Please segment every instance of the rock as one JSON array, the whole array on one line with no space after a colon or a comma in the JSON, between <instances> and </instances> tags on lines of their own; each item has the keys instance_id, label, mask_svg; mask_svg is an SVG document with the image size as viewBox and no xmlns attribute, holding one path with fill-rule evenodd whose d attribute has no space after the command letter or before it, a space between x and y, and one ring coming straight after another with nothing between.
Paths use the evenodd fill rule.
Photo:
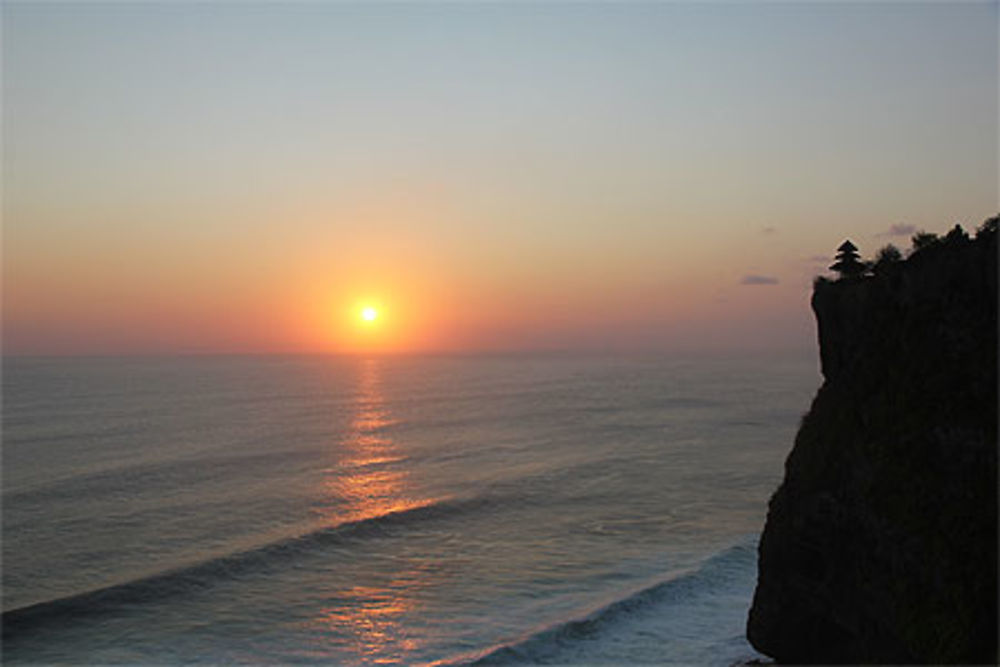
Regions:
<instances>
[{"instance_id":1,"label":"rock","mask_svg":"<svg viewBox=\"0 0 1000 667\"><path fill-rule=\"evenodd\" d=\"M785 467L785 478L772 498L759 547L758 583L747 625L747 637L757 650L784 663L996 663L997 656L997 237L995 222L972 239L954 233L873 276L817 282L812 301L818 324L823 383L801 425Z\"/></svg>"}]
</instances>

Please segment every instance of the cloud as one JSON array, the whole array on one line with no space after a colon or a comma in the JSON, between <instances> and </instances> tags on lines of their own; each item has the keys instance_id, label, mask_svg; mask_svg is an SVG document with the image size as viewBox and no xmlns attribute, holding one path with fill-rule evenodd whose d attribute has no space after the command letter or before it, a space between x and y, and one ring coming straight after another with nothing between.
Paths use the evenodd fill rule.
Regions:
<instances>
[{"instance_id":1,"label":"cloud","mask_svg":"<svg viewBox=\"0 0 1000 667\"><path fill-rule=\"evenodd\" d=\"M775 277L751 274L743 276L739 284L746 285L771 285L778 284L779 280Z\"/></svg>"},{"instance_id":2,"label":"cloud","mask_svg":"<svg viewBox=\"0 0 1000 667\"><path fill-rule=\"evenodd\" d=\"M776 233L776 228L772 226L768 226L761 229L761 233L765 235L770 235Z\"/></svg>"},{"instance_id":3,"label":"cloud","mask_svg":"<svg viewBox=\"0 0 1000 667\"><path fill-rule=\"evenodd\" d=\"M913 235L917 231L915 225L905 224L893 224L886 232L882 232L878 236L886 237L893 236L905 236L907 237Z\"/></svg>"}]
</instances>

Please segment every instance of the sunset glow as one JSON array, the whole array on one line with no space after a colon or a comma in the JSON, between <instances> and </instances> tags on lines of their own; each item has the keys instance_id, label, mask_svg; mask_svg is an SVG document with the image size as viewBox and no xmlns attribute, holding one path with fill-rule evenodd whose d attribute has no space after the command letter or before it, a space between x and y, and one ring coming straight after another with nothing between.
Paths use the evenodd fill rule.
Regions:
<instances>
[{"instance_id":1,"label":"sunset glow","mask_svg":"<svg viewBox=\"0 0 1000 667\"><path fill-rule=\"evenodd\" d=\"M867 258L890 241L905 249L911 232L959 222L970 229L994 213L996 202L996 5L757 5L707 9L696 3L429 6L315 3L291 10L281 4L151 5L12 3L5 7L3 342L9 353L46 354L211 352L394 353L492 350L809 347L814 337L807 293L843 237L853 238Z\"/></svg>"}]
</instances>

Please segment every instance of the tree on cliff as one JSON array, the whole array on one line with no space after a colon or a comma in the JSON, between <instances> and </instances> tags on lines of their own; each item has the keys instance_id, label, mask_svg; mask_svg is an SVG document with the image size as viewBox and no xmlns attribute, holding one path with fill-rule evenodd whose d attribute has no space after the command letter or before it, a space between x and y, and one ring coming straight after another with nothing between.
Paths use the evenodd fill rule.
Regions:
<instances>
[{"instance_id":1,"label":"tree on cliff","mask_svg":"<svg viewBox=\"0 0 1000 667\"><path fill-rule=\"evenodd\" d=\"M878 274L883 273L888 270L891 266L898 264L902 259L902 253L897 247L890 243L881 249L877 253L873 268L874 273Z\"/></svg>"},{"instance_id":2,"label":"tree on cliff","mask_svg":"<svg viewBox=\"0 0 1000 667\"><path fill-rule=\"evenodd\" d=\"M828 268L839 273L842 278L853 277L862 274L865 270L865 265L860 261L856 246L847 239L839 246L835 263Z\"/></svg>"},{"instance_id":3,"label":"tree on cliff","mask_svg":"<svg viewBox=\"0 0 1000 667\"><path fill-rule=\"evenodd\" d=\"M956 224L944 237L944 241L948 243L959 243L969 240L969 236L962 228L960 224Z\"/></svg>"},{"instance_id":4,"label":"tree on cliff","mask_svg":"<svg viewBox=\"0 0 1000 667\"><path fill-rule=\"evenodd\" d=\"M911 238L912 246L911 254L932 246L936 244L939 240L937 234L920 231Z\"/></svg>"}]
</instances>

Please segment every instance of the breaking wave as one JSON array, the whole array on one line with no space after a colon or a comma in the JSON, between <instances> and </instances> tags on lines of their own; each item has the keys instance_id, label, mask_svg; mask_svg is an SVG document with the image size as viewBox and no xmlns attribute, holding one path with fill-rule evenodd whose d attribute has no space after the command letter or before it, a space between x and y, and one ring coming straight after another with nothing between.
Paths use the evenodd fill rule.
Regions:
<instances>
[{"instance_id":1,"label":"breaking wave","mask_svg":"<svg viewBox=\"0 0 1000 667\"><path fill-rule=\"evenodd\" d=\"M575 664L582 662L605 663L608 657L621 660L629 654L622 646L635 645L649 646L649 642L631 642L632 637L647 639L665 625L690 623L682 615L690 612L693 598L730 595L745 596L748 584L752 590L756 560L756 537L747 537L741 542L711 556L694 568L678 571L653 585L642 588L571 620L548 626L511 642L497 645L476 653L459 656L437 664L444 665L495 665L544 663ZM753 657L740 632L725 640L726 646L717 647L716 659L726 652L738 656ZM629 662L671 662L672 658L659 655L648 661L639 655L633 655ZM670 614L674 609L680 614Z\"/></svg>"}]
</instances>

